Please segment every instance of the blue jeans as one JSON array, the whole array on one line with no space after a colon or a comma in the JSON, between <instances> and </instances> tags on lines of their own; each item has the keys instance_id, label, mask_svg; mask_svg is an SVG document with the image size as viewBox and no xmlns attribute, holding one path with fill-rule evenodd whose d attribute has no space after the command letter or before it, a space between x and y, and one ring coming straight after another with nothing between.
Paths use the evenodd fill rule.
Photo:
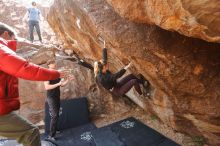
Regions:
<instances>
[{"instance_id":1,"label":"blue jeans","mask_svg":"<svg viewBox=\"0 0 220 146\"><path fill-rule=\"evenodd\" d=\"M34 36L33 34L34 26L36 30L40 41L42 41L40 27L39 28L39 23L40 22L31 20L27 23L29 23L29 29L30 41L33 42L34 40Z\"/></svg>"}]
</instances>

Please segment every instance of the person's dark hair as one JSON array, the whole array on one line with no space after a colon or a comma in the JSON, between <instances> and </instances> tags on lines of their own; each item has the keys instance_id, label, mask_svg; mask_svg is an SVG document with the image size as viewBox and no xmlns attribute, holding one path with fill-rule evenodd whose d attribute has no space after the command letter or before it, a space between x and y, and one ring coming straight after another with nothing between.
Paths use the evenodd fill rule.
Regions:
<instances>
[{"instance_id":1,"label":"person's dark hair","mask_svg":"<svg viewBox=\"0 0 220 146\"><path fill-rule=\"evenodd\" d=\"M48 67L50 64L55 64L55 60L48 60L46 64L47 64Z\"/></svg>"},{"instance_id":2,"label":"person's dark hair","mask_svg":"<svg viewBox=\"0 0 220 146\"><path fill-rule=\"evenodd\" d=\"M98 65L99 71L102 71L103 67L103 64L100 62L98 62Z\"/></svg>"},{"instance_id":3,"label":"person's dark hair","mask_svg":"<svg viewBox=\"0 0 220 146\"><path fill-rule=\"evenodd\" d=\"M6 30L10 36L15 35L16 35L14 30L12 30L14 29L9 26L5 24L0 22L0 35L2 35Z\"/></svg>"},{"instance_id":4,"label":"person's dark hair","mask_svg":"<svg viewBox=\"0 0 220 146\"><path fill-rule=\"evenodd\" d=\"M35 6L36 4L36 2L34 0L32 3L32 6Z\"/></svg>"}]
</instances>

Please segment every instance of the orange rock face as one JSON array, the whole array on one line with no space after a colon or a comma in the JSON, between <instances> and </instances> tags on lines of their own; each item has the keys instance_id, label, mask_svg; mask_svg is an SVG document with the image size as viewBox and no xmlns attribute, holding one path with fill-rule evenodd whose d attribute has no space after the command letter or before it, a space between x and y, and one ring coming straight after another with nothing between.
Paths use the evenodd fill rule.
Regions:
<instances>
[{"instance_id":1,"label":"orange rock face","mask_svg":"<svg viewBox=\"0 0 220 146\"><path fill-rule=\"evenodd\" d=\"M201 38L208 41L219 42L219 27L211 27L220 23L217 23L219 13L214 13L219 6L218 1L206 1L206 3L199 1L189 1L185 0L179 1L146 1L142 0L132 1L108 0L109 3L103 0L82 0L78 1L72 0L57 0L51 9L48 18L50 24L54 30L65 43L67 47L72 49L82 57L93 61L101 59L101 50L102 46L98 40L100 35L106 40L109 53L109 60L112 70L115 71L119 69L129 62L132 62L133 66L130 72L135 73L141 73L151 82L151 99L138 97L132 93L130 97L135 103L146 110L155 114L166 124L178 131L189 134L193 136L200 136L204 137L206 141L212 145L220 145L220 84L220 44L216 43L209 43L198 39L186 37L174 32L170 32L153 25L148 25L144 23L155 24L165 29L171 30L175 30L185 35L195 37ZM211 23L210 14L216 15ZM215 6L212 9L213 2Z\"/></svg>"},{"instance_id":2,"label":"orange rock face","mask_svg":"<svg viewBox=\"0 0 220 146\"><path fill-rule=\"evenodd\" d=\"M176 31L186 36L200 38L207 41L212 42L220 42L220 30L219 26L220 20L220 1L218 0L176 0L128 0L125 1L121 0L107 0L121 16L129 19L135 22L142 23L154 24L164 29L169 30Z\"/></svg>"},{"instance_id":3,"label":"orange rock face","mask_svg":"<svg viewBox=\"0 0 220 146\"><path fill-rule=\"evenodd\" d=\"M126 105L123 100L120 99L116 101L114 101L110 93L98 87L93 76L93 72L89 70L82 67L75 62L65 60L61 57L57 57L58 68L64 67L74 69L73 76L74 74L75 79L69 83L66 87L61 88L61 98L62 100L80 97L88 97L89 103L90 115L92 119L101 119L114 113L121 114L128 111L132 108L130 105ZM19 82L19 90L21 105L19 112L19 114L36 124L40 125L40 128L43 128L44 110L45 101L46 97L46 92L44 88L43 82L37 82L20 79ZM51 28L45 20L41 25L43 36L43 42L49 46L42 45L31 47L24 44L20 44L20 46L16 53L20 56L23 57L33 63L47 67L45 64L49 59L55 59L55 52L57 56L61 55L72 54L73 50L70 48L66 48L62 51L58 51L50 44L60 44ZM15 29L19 37L28 37L28 27L23 25L21 21L26 12L26 8L22 5L24 1L21 3L17 1L10 1L4 0L0 2L0 21L9 25ZM48 12L48 7L40 7L43 16L46 16ZM30 3L28 0L25 2ZM77 41L75 45L76 47Z\"/></svg>"}]
</instances>

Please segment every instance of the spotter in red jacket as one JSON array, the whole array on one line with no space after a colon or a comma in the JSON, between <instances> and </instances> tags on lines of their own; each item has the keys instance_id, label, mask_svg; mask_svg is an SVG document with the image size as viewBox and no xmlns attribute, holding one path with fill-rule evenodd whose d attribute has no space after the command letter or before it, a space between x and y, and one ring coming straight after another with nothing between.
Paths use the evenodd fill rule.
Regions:
<instances>
[{"instance_id":1,"label":"spotter in red jacket","mask_svg":"<svg viewBox=\"0 0 220 146\"><path fill-rule=\"evenodd\" d=\"M46 69L36 65L28 62L24 59L16 55L15 50L16 52L16 41L7 41L2 38L0 38L0 115L4 115L9 113L20 108L19 94L18 89L18 78L22 78L28 80L39 81L43 81L52 80L60 77L60 73L58 71Z\"/></svg>"}]
</instances>

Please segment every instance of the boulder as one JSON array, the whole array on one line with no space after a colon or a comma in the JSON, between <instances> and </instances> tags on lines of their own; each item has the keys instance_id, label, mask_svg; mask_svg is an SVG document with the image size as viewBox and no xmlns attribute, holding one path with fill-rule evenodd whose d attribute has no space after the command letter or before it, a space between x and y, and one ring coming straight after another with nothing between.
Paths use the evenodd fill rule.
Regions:
<instances>
[{"instance_id":1,"label":"boulder","mask_svg":"<svg viewBox=\"0 0 220 146\"><path fill-rule=\"evenodd\" d=\"M211 27L211 25L220 25L217 22L218 18L213 19L213 24L208 25L208 15L215 12L218 7L217 2L206 1L208 5L204 5L200 0L186 3L187 1L158 1L129 1L97 0L90 1L88 0L66 0L60 1L56 0L48 15L48 19L49 23L59 37L64 41L66 46L73 49L80 57L88 59L92 63L101 58L103 44L99 40L100 36L106 40L109 56L109 63L112 71L115 72L131 61L134 66L127 72L136 74L141 73L148 79L151 85L150 98L141 98L132 93L129 97L136 103L145 110L155 114L166 124L178 131L194 136L202 136L210 145L220 145L220 108L220 104L219 100L220 94L220 44L205 42L208 41L219 42L219 33L216 27ZM189 37L197 37L206 40L204 41ZM174 32L166 31L169 30L175 30L184 35ZM203 7L199 8L198 7L200 2ZM207 10L206 16L204 8Z\"/></svg>"}]
</instances>

